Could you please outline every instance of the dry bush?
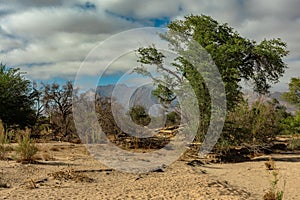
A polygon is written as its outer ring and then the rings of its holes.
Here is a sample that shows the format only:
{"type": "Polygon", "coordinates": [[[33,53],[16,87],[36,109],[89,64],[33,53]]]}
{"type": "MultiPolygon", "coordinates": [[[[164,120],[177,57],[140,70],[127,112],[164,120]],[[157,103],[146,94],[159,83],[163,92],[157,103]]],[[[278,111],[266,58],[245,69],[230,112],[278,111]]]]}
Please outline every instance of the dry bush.
{"type": "Polygon", "coordinates": [[[14,150],[11,148],[13,147],[7,146],[8,142],[5,138],[5,135],[4,134],[0,134],[0,160],[2,160],[6,159],[7,155],[8,150],[9,151],[10,151],[14,150]]]}
{"type": "Polygon", "coordinates": [[[224,129],[218,144],[220,146],[238,146],[243,144],[258,145],[269,143],[274,137],[280,133],[280,120],[284,117],[285,113],[284,108],[279,105],[277,101],[263,101],[261,98],[250,105],[247,101],[244,101],[238,105],[234,111],[228,113],[224,129]]]}
{"type": "Polygon", "coordinates": [[[289,141],[288,145],[288,149],[292,150],[292,151],[296,150],[300,150],[300,138],[293,138],[293,139],[289,141]]]}
{"type": "Polygon", "coordinates": [[[47,174],[52,177],[56,180],[63,181],[67,181],[84,182],[92,182],[95,180],[91,178],[90,178],[82,173],[74,170],[75,169],[69,168],[67,169],[63,169],[59,171],[53,173],[47,174]]]}
{"type": "Polygon", "coordinates": [[[267,170],[275,170],[276,166],[275,167],[275,162],[273,161],[271,157],[269,157],[269,161],[265,162],[265,165],[267,170]]]}
{"type": "Polygon", "coordinates": [[[38,148],[37,147],[30,138],[30,131],[31,130],[27,129],[24,131],[20,131],[20,135],[18,139],[18,145],[16,149],[17,153],[20,157],[20,161],[23,163],[33,162],[35,159],[34,160],[34,155],[38,152],[38,148]]]}

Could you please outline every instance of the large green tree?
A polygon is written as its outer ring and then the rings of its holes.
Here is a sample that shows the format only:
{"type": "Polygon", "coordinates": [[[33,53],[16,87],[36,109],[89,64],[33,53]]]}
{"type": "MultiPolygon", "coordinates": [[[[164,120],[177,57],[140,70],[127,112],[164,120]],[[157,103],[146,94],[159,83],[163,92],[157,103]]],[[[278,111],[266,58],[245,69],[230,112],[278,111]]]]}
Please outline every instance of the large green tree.
{"type": "Polygon", "coordinates": [[[17,126],[20,128],[24,128],[25,126],[29,126],[33,125],[34,121],[35,113],[33,109],[34,98],[32,92],[31,86],[31,82],[25,78],[18,68],[8,68],[4,65],[0,63],[0,118],[2,121],[5,131],[12,126],[17,126]]]}
{"type": "MultiPolygon", "coordinates": [[[[277,83],[279,78],[283,75],[287,66],[282,60],[288,53],[286,47],[286,43],[279,39],[264,40],[259,43],[243,37],[226,24],[220,24],[215,20],[208,16],[203,15],[197,16],[186,16],[184,20],[175,20],[168,25],[168,32],[161,37],[169,42],[170,48],[179,55],[168,68],[164,63],[166,56],[154,46],[144,47],[137,50],[141,67],[135,68],[135,72],[152,77],[158,87],[153,93],[165,102],[175,99],[176,94],[172,93],[172,87],[176,88],[184,78],[188,80],[194,91],[198,99],[198,103],[201,116],[200,120],[204,129],[208,127],[210,115],[211,100],[204,76],[213,78],[213,75],[207,76],[198,72],[197,67],[187,58],[191,57],[194,59],[203,58],[204,63],[198,63],[203,67],[210,67],[200,51],[193,49],[198,46],[188,44],[183,49],[182,47],[186,41],[192,41],[198,44],[204,51],[208,52],[217,67],[222,79],[224,83],[228,109],[232,110],[242,98],[241,83],[244,81],[251,84],[255,92],[262,94],[268,93],[269,89],[273,83],[277,83]],[[163,80],[155,78],[151,72],[147,68],[149,65],[156,66],[158,72],[163,72],[163,80]],[[196,53],[200,55],[192,55],[196,53]]],[[[206,72],[210,73],[208,68],[206,72]]]]}

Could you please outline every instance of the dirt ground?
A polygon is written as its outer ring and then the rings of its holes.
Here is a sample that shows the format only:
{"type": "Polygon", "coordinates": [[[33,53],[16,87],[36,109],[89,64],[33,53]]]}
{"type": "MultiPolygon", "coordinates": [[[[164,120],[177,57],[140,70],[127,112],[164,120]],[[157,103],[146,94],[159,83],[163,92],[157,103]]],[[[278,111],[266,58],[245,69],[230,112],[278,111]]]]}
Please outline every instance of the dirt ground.
{"type": "MultiPolygon", "coordinates": [[[[39,144],[38,163],[32,164],[22,164],[12,160],[0,161],[0,199],[10,199],[14,200],[21,199],[106,199],[206,199],[204,200],[217,199],[223,200],[230,199],[262,199],[264,193],[268,190],[273,179],[271,172],[266,170],[265,163],[268,157],[259,157],[249,162],[238,163],[234,164],[204,164],[199,161],[185,160],[176,161],[171,165],[160,171],[151,172],[143,174],[133,174],[120,172],[105,166],[91,156],[87,151],[83,145],[66,143],[46,143],[39,144]]],[[[279,173],[279,180],[278,187],[284,190],[284,199],[293,200],[291,199],[300,200],[300,194],[299,190],[300,186],[300,154],[275,154],[270,156],[275,160],[276,168],[279,173]]],[[[14,152],[11,152],[10,157],[14,157],[14,152]]]]}

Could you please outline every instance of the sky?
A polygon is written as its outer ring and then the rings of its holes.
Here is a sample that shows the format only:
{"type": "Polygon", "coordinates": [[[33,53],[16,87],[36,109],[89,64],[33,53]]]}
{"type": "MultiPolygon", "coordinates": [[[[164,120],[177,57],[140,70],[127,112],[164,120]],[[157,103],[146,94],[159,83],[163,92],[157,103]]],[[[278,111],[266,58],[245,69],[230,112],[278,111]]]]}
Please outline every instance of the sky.
{"type": "MultiPolygon", "coordinates": [[[[48,82],[55,81],[73,80],[81,65],[90,51],[102,42],[114,35],[127,30],[144,27],[165,27],[170,21],[183,18],[183,16],[192,14],[196,15],[207,14],[221,23],[227,23],[243,36],[258,41],[265,39],[280,38],[287,43],[290,54],[285,58],[288,68],[285,75],[280,79],[280,83],[275,85],[271,90],[278,91],[285,91],[288,87],[288,83],[291,77],[300,77],[299,67],[300,63],[300,0],[294,0],[187,0],[87,0],[0,0],[0,62],[10,67],[19,67],[22,71],[26,71],[28,79],[48,82]]],[[[102,78],[107,83],[114,82],[122,70],[122,61],[115,70],[102,78]]],[[[94,75],[95,71],[91,70],[87,75],[94,75]]],[[[114,51],[113,48],[106,51],[114,51]]]]}

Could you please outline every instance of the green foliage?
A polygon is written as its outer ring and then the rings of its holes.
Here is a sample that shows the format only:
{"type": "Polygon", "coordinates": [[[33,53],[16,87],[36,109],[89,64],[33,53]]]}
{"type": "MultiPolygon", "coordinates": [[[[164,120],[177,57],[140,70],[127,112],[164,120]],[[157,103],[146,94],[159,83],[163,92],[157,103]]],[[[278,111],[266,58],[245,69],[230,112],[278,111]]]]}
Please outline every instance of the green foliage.
{"type": "MultiPolygon", "coordinates": [[[[165,55],[157,50],[154,46],[139,48],[137,51],[139,57],[138,61],[143,65],[135,69],[135,72],[152,78],[157,86],[157,90],[153,92],[163,103],[167,102],[167,105],[177,97],[171,92],[182,85],[184,79],[188,80],[194,91],[198,100],[200,115],[199,117],[200,127],[198,131],[199,138],[205,133],[209,124],[211,115],[211,98],[208,89],[203,77],[209,77],[210,82],[218,81],[210,70],[209,60],[202,50],[195,50],[193,45],[187,45],[185,50],[182,46],[188,41],[192,40],[196,42],[206,51],[210,54],[220,73],[225,86],[228,110],[234,110],[235,106],[242,100],[242,94],[240,84],[242,80],[253,84],[253,90],[261,94],[266,94],[272,83],[277,83],[279,79],[283,74],[287,66],[282,59],[289,53],[286,49],[286,44],[279,39],[263,40],[260,44],[241,36],[226,24],[220,24],[210,17],[205,15],[195,16],[186,16],[184,20],[175,20],[168,25],[169,31],[161,37],[168,41],[172,50],[180,55],[171,63],[171,67],[166,67],[164,64],[165,55]],[[149,65],[156,66],[156,71],[162,73],[162,78],[158,79],[147,69],[149,65]],[[187,55],[201,61],[196,66],[185,56],[187,55]],[[199,74],[197,67],[205,68],[205,74],[199,74]]],[[[273,116],[266,114],[272,118],[268,119],[254,110],[250,112],[253,127],[245,128],[236,126],[243,131],[249,129],[253,137],[259,133],[261,128],[269,133],[270,130],[262,126],[268,123],[272,124],[273,116]]],[[[269,106],[261,106],[259,103],[258,108],[264,113],[268,113],[269,106]]]]}
{"type": "Polygon", "coordinates": [[[260,144],[267,142],[275,136],[279,134],[281,130],[281,126],[280,122],[282,118],[286,115],[285,109],[279,105],[277,101],[269,101],[265,102],[258,100],[251,105],[246,101],[241,102],[235,109],[235,110],[228,113],[227,118],[223,132],[219,141],[219,145],[223,143],[230,145],[240,145],[246,143],[255,145],[260,144]]]}
{"type": "Polygon", "coordinates": [[[179,125],[180,123],[181,118],[180,116],[177,112],[173,111],[169,113],[168,113],[166,117],[166,126],[179,125]]]}
{"type": "MultiPolygon", "coordinates": [[[[169,24],[168,28],[196,41],[212,56],[212,58],[219,70],[225,83],[226,93],[229,108],[231,108],[241,99],[239,82],[243,79],[252,82],[254,85],[254,90],[259,93],[267,93],[271,83],[276,83],[283,74],[286,68],[286,64],[281,60],[289,53],[286,49],[286,44],[279,39],[265,40],[258,44],[254,41],[242,37],[230,27],[226,24],[220,24],[208,16],[203,15],[199,16],[194,16],[193,15],[185,17],[185,20],[177,20],[169,24]]],[[[192,71],[187,76],[188,79],[199,74],[189,65],[184,64],[189,62],[185,60],[181,64],[181,70],[186,71],[192,71]]],[[[193,81],[202,81],[198,78],[193,81]]]]}
{"type": "Polygon", "coordinates": [[[33,160],[33,156],[38,152],[38,148],[36,146],[30,138],[30,135],[27,129],[26,132],[21,132],[21,134],[19,137],[18,141],[18,145],[16,149],[16,150],[20,157],[21,162],[32,162],[33,160]]]}
{"type": "Polygon", "coordinates": [[[274,171],[272,172],[273,178],[273,180],[271,182],[271,186],[269,190],[263,197],[264,200],[282,200],[283,198],[284,191],[279,189],[278,187],[278,183],[280,179],[279,179],[278,175],[278,171],[274,171]]]}
{"type": "Polygon", "coordinates": [[[284,93],[282,96],[285,100],[294,105],[299,109],[300,109],[300,78],[291,78],[291,82],[289,84],[289,92],[284,93]]]}
{"type": "Polygon", "coordinates": [[[300,112],[299,112],[294,116],[291,115],[287,117],[282,119],[281,122],[281,126],[282,132],[280,133],[285,134],[300,134],[300,112]]]}
{"type": "Polygon", "coordinates": [[[30,81],[24,78],[23,74],[19,70],[18,68],[11,68],[7,69],[5,65],[0,64],[0,118],[2,121],[5,131],[6,132],[8,128],[13,126],[17,126],[21,128],[25,128],[27,126],[32,126],[34,122],[34,117],[35,113],[32,107],[33,105],[33,95],[30,93],[31,91],[30,81]]]}
{"type": "Polygon", "coordinates": [[[146,112],[145,108],[143,106],[137,105],[139,106],[135,106],[130,109],[128,114],[129,114],[131,118],[133,121],[134,122],[139,125],[145,126],[149,124],[151,122],[151,118],[150,117],[146,112]]]}

